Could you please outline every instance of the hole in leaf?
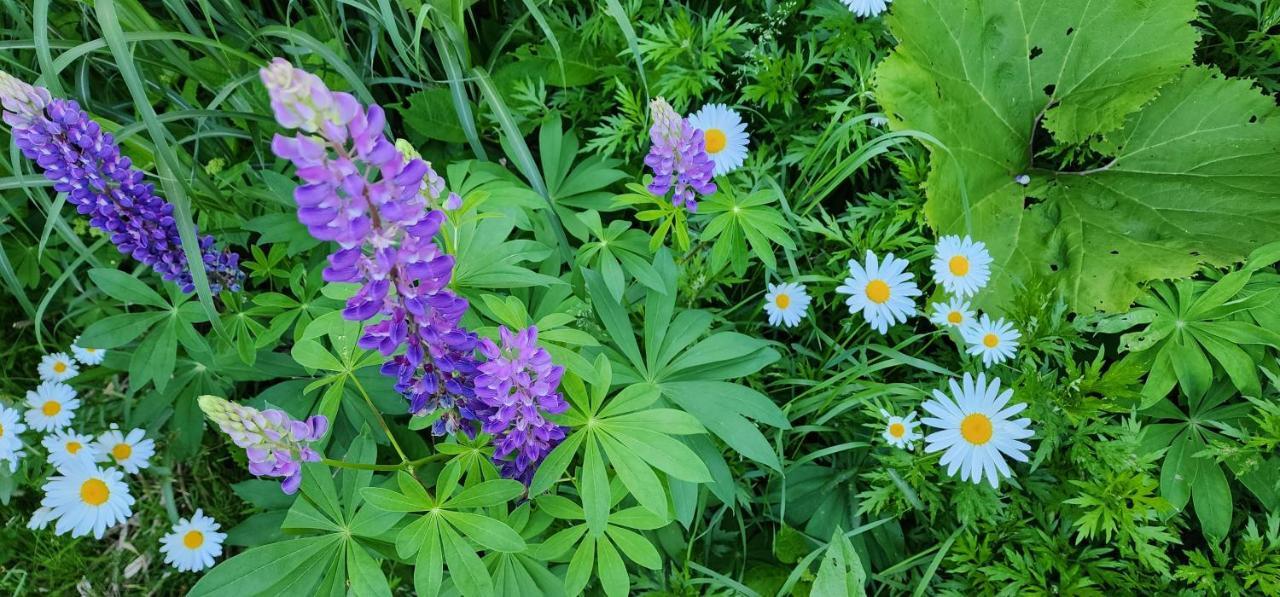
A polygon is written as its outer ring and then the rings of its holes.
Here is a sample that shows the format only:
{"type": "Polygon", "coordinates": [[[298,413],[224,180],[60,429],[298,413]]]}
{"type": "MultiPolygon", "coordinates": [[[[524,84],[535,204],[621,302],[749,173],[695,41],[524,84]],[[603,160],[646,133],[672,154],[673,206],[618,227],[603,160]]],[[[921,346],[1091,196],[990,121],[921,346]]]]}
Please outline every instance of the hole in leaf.
{"type": "Polygon", "coordinates": [[[1066,31],[1066,35],[1069,36],[1074,32],[1074,28],[1073,27],[1069,27],[1066,31]]]}
{"type": "Polygon", "coordinates": [[[1112,255],[1119,255],[1119,251],[1117,250],[1111,250],[1110,253],[1112,255]]]}
{"type": "Polygon", "coordinates": [[[1049,265],[1050,269],[1053,273],[1058,271],[1059,267],[1056,263],[1050,263],[1049,265]]]}
{"type": "Polygon", "coordinates": [[[1256,115],[1252,115],[1248,121],[1251,125],[1252,124],[1256,123],[1258,119],[1256,115]]]}
{"type": "Polygon", "coordinates": [[[1050,84],[1045,86],[1043,91],[1046,96],[1053,96],[1054,92],[1056,88],[1054,84],[1050,84]]]}
{"type": "Polygon", "coordinates": [[[1032,48],[1029,55],[1029,59],[1033,60],[1043,54],[1043,50],[1038,46],[1032,48]]]}

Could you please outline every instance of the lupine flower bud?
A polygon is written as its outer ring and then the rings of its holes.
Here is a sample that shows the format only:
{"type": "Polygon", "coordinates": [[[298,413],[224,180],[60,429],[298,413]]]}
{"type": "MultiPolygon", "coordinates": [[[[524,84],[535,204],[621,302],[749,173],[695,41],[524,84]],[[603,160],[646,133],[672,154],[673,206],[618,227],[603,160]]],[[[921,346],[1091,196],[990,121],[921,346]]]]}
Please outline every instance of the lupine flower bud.
{"type": "Polygon", "coordinates": [[[646,188],[655,195],[664,196],[674,185],[673,205],[683,205],[693,213],[697,208],[696,196],[713,194],[717,187],[712,181],[715,165],[706,152],[703,132],[691,126],[687,120],[679,115],[662,97],[651,100],[650,110],[653,123],[650,130],[651,148],[644,161],[654,171],[654,179],[646,188]]]}
{"type": "Polygon", "coordinates": [[[565,429],[544,418],[544,413],[558,414],[567,410],[567,404],[557,390],[564,370],[552,362],[550,354],[536,344],[537,328],[533,325],[515,335],[504,326],[499,329],[501,346],[486,338],[480,340],[480,351],[489,360],[478,367],[480,373],[475,379],[476,400],[472,411],[483,421],[482,431],[495,435],[494,462],[500,466],[503,476],[529,483],[539,464],[565,436],[565,429]],[[507,459],[514,452],[515,458],[507,459]]]}
{"type": "MultiPolygon", "coordinates": [[[[112,134],[104,132],[74,101],[52,98],[46,89],[31,86],[0,70],[0,105],[3,109],[3,120],[11,126],[15,143],[25,156],[36,163],[57,192],[63,192],[81,215],[88,216],[91,225],[106,232],[119,251],[152,267],[166,280],[178,284],[183,292],[193,292],[194,286],[173,214],[174,206],[156,195],[152,185],[144,182],[143,173],[132,166],[130,159],[122,156],[112,134]]],[[[244,275],[238,270],[238,254],[215,249],[213,236],[203,236],[198,241],[212,290],[217,293],[223,289],[238,291],[244,275]]]]}
{"type": "Polygon", "coordinates": [[[245,449],[249,462],[249,471],[256,476],[261,476],[282,478],[281,488],[285,494],[294,494],[300,486],[302,474],[301,462],[318,462],[322,457],[308,444],[322,438],[329,427],[325,416],[314,415],[303,421],[294,420],[282,411],[272,409],[261,411],[214,396],[205,395],[198,398],[200,409],[238,446],[245,449]]]}

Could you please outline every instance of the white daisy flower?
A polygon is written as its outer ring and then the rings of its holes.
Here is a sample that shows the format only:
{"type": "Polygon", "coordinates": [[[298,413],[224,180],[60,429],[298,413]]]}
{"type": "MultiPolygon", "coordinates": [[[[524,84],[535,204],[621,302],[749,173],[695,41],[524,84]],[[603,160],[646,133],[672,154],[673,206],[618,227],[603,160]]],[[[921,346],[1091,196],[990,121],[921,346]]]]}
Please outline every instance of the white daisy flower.
{"type": "Polygon", "coordinates": [[[940,327],[956,327],[962,329],[973,321],[974,314],[969,302],[958,298],[954,298],[944,303],[933,303],[933,313],[929,321],[940,327]]]}
{"type": "Polygon", "coordinates": [[[957,295],[962,298],[974,295],[986,285],[989,279],[992,259],[984,244],[980,241],[974,242],[967,235],[962,239],[957,236],[943,236],[937,244],[931,266],[935,274],[935,280],[949,292],[957,295]]]}
{"type": "Polygon", "coordinates": [[[708,104],[687,118],[691,126],[703,131],[706,151],[715,166],[714,175],[719,176],[732,172],[741,166],[747,156],[749,138],[744,121],[736,111],[723,104],[708,104]]]}
{"type": "Polygon", "coordinates": [[[889,3],[893,0],[841,0],[857,17],[865,17],[876,16],[887,10],[889,3]]]}
{"type": "Polygon", "coordinates": [[[966,372],[960,385],[953,379],[949,380],[953,398],[937,390],[932,391],[934,398],[923,403],[922,408],[932,416],[921,419],[924,424],[940,430],[926,436],[925,452],[945,451],[939,463],[947,467],[947,474],[953,476],[959,471],[961,479],[979,484],[984,476],[993,488],[998,487],[1000,477],[1012,477],[1012,472],[1005,460],[1005,456],[1024,463],[1031,446],[1021,441],[1034,435],[1029,428],[1030,420],[1026,418],[1014,420],[1009,419],[1026,408],[1026,402],[1006,407],[1013,395],[1012,389],[1000,393],[1000,378],[994,378],[988,386],[984,374],[979,374],[976,382],[966,372]]]}
{"type": "Polygon", "coordinates": [[[780,285],[768,284],[769,291],[765,297],[765,310],[768,315],[768,320],[771,325],[777,326],[780,322],[788,327],[795,327],[806,314],[810,299],[803,285],[796,283],[785,283],[780,285]]]}
{"type": "Polygon", "coordinates": [[[0,461],[9,461],[11,472],[16,472],[19,462],[24,455],[23,444],[19,434],[26,431],[27,427],[21,420],[21,415],[18,410],[0,405],[0,461]]]}
{"type": "Polygon", "coordinates": [[[48,461],[60,469],[66,467],[72,461],[80,460],[91,463],[97,461],[96,445],[92,436],[81,434],[69,429],[63,429],[47,436],[42,440],[42,444],[48,452],[48,461]]]}
{"type": "Polygon", "coordinates": [[[32,514],[31,518],[27,524],[27,528],[31,530],[44,530],[54,519],[53,512],[50,508],[42,507],[38,507],[32,514]]]}
{"type": "Polygon", "coordinates": [[[46,432],[61,429],[69,425],[74,417],[75,411],[80,405],[76,391],[67,384],[55,382],[43,382],[35,390],[26,392],[26,400],[29,407],[25,414],[26,423],[33,429],[46,432]]]}
{"type": "Polygon", "coordinates": [[[77,375],[79,371],[71,357],[65,353],[59,352],[43,356],[38,366],[38,374],[42,381],[49,381],[60,382],[65,381],[77,375]]]}
{"type": "Polygon", "coordinates": [[[861,312],[872,328],[884,334],[890,325],[907,320],[916,311],[912,298],[921,294],[913,280],[912,274],[904,272],[909,262],[894,257],[890,252],[881,264],[874,253],[867,251],[865,267],[854,260],[849,261],[850,275],[836,291],[850,295],[846,302],[851,314],[861,312]]]}
{"type": "Polygon", "coordinates": [[[114,468],[104,468],[76,460],[49,480],[43,487],[45,494],[40,506],[50,509],[48,516],[55,522],[55,532],[60,535],[69,532],[73,538],[92,533],[96,539],[101,539],[107,528],[125,521],[131,514],[131,507],[135,501],[123,479],[123,473],[114,468]]]}
{"type": "Polygon", "coordinates": [[[1012,358],[1015,354],[1020,334],[1011,324],[1002,318],[993,322],[988,315],[983,314],[980,319],[972,322],[968,325],[961,328],[962,335],[968,346],[967,353],[973,355],[982,357],[984,366],[990,366],[1012,358]]]}
{"type": "Polygon", "coordinates": [[[136,428],[132,429],[126,436],[113,424],[111,429],[101,434],[94,448],[98,461],[113,461],[125,471],[129,473],[135,473],[150,466],[149,460],[155,453],[154,441],[150,439],[145,439],[145,430],[136,428]]]}
{"type": "Polygon", "coordinates": [[[220,525],[212,518],[204,515],[198,508],[191,519],[181,519],[173,528],[172,532],[161,539],[160,551],[166,555],[164,561],[181,571],[197,571],[212,567],[215,558],[222,553],[222,542],[227,537],[225,533],[218,532],[220,525]]]}
{"type": "Polygon", "coordinates": [[[914,448],[914,442],[922,437],[918,431],[919,421],[915,420],[916,414],[913,410],[905,418],[900,416],[893,416],[882,408],[880,412],[885,420],[885,429],[882,435],[889,444],[895,447],[910,450],[914,448]]]}
{"type": "Polygon", "coordinates": [[[76,360],[82,364],[91,366],[101,364],[105,358],[107,351],[103,349],[83,347],[79,346],[79,338],[78,336],[70,348],[76,360]]]}

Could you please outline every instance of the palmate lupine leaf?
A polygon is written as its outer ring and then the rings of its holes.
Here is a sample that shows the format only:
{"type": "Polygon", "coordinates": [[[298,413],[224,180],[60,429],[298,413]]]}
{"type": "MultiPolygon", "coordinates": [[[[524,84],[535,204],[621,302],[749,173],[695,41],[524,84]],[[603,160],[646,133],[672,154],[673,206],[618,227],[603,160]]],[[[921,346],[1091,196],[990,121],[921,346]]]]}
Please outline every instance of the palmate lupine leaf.
{"type": "Polygon", "coordinates": [[[1125,310],[1147,280],[1191,275],[1200,262],[1223,265],[1241,259],[1252,249],[1272,238],[1280,215],[1280,172],[1274,168],[1274,156],[1280,148],[1280,120],[1273,102],[1244,81],[1227,80],[1208,69],[1188,66],[1196,39],[1194,0],[1119,0],[1112,2],[1040,0],[906,0],[895,2],[890,24],[901,43],[878,72],[877,93],[897,129],[915,129],[934,136],[927,215],[939,233],[969,233],[987,243],[997,261],[994,298],[1031,272],[1059,272],[1070,303],[1076,310],[1125,310]],[[1033,138],[1041,125],[1061,144],[1090,143],[1107,158],[1103,166],[1082,172],[1064,173],[1032,168],[1033,138]],[[1014,181],[1022,173],[1032,176],[1030,188],[1014,181]]]}

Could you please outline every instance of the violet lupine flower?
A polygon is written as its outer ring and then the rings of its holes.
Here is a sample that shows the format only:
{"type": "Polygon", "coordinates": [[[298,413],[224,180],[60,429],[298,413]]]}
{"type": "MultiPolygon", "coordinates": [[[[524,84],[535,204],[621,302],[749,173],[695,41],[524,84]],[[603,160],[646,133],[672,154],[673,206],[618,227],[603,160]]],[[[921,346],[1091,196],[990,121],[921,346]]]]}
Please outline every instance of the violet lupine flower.
{"type": "Polygon", "coordinates": [[[385,115],[377,104],[364,109],[351,94],[330,91],[319,78],[277,58],[260,71],[279,124],[299,131],[292,138],[277,134],[272,143],[274,153],[293,162],[303,183],[295,191],[299,219],[317,239],[336,241],[341,248],[331,255],[323,276],[327,281],[360,283],[362,288],[348,300],[342,316],[354,322],[382,318],[367,326],[357,345],[391,357],[381,371],[397,379],[396,389],[408,397],[410,413],[425,414],[440,408],[448,409],[432,428],[437,435],[455,432],[470,412],[465,408],[474,393],[476,335],[458,325],[469,304],[447,288],[455,260],[442,252],[433,240],[445,215],[430,208],[444,191],[444,181],[424,161],[399,148],[384,135],[385,115]]]}
{"type": "Polygon", "coordinates": [[[483,421],[482,431],[495,435],[494,462],[500,466],[503,476],[529,484],[539,464],[565,437],[565,429],[546,419],[544,413],[558,414],[564,412],[568,405],[557,391],[564,369],[554,364],[549,353],[537,345],[537,328],[533,325],[514,335],[504,326],[499,328],[501,347],[486,337],[480,340],[480,351],[489,360],[478,367],[480,373],[475,379],[474,413],[483,421]],[[515,458],[507,459],[514,452],[515,458]]]}
{"type": "Polygon", "coordinates": [[[674,185],[673,205],[679,206],[683,204],[689,211],[696,212],[697,206],[696,196],[713,194],[717,188],[712,180],[715,166],[706,152],[704,135],[702,131],[691,126],[688,121],[677,113],[662,97],[651,100],[650,110],[653,123],[650,130],[651,150],[643,162],[654,170],[654,179],[646,188],[655,195],[664,196],[674,185]]]}
{"type": "Polygon", "coordinates": [[[297,491],[301,483],[303,462],[318,462],[322,457],[308,444],[322,438],[328,429],[328,421],[323,415],[314,415],[303,421],[294,420],[282,411],[271,409],[263,411],[205,394],[198,399],[199,407],[238,446],[245,449],[249,462],[249,471],[256,476],[283,478],[281,485],[283,493],[291,495],[297,491]]]}
{"type": "MultiPolygon", "coordinates": [[[[174,206],[154,194],[154,188],[121,152],[111,133],[106,133],[73,101],[51,97],[47,89],[29,85],[0,70],[0,104],[3,108],[3,120],[11,126],[15,143],[25,156],[35,162],[57,191],[65,193],[80,214],[88,216],[91,225],[106,232],[121,253],[129,255],[153,268],[166,280],[175,283],[185,292],[193,292],[194,286],[173,214],[174,206]]],[[[213,236],[202,236],[198,240],[211,288],[215,293],[225,288],[237,292],[244,275],[238,270],[238,254],[215,249],[213,236]]]]}

